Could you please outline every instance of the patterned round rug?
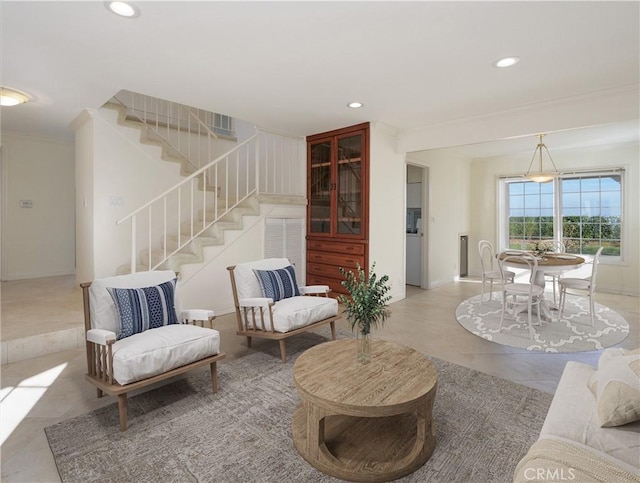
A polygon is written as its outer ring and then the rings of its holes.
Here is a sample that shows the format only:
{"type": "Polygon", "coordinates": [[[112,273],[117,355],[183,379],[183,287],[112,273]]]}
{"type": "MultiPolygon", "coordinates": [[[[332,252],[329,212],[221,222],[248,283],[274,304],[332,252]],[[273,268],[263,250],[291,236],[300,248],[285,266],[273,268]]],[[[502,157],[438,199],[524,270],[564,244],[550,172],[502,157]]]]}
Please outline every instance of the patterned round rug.
{"type": "Polygon", "coordinates": [[[494,292],[491,301],[485,293],[485,299],[480,308],[480,295],[465,300],[456,308],[456,318],[464,328],[475,335],[500,344],[534,351],[563,353],[599,350],[616,344],[624,340],[629,335],[629,325],[623,317],[606,306],[595,303],[595,327],[591,327],[587,298],[583,297],[567,295],[563,317],[559,320],[559,311],[553,310],[553,322],[542,320],[541,326],[537,326],[537,316],[532,312],[532,322],[535,333],[533,340],[529,338],[529,334],[526,310],[518,314],[515,320],[510,312],[506,312],[502,331],[498,331],[502,307],[501,295],[494,292]]]}

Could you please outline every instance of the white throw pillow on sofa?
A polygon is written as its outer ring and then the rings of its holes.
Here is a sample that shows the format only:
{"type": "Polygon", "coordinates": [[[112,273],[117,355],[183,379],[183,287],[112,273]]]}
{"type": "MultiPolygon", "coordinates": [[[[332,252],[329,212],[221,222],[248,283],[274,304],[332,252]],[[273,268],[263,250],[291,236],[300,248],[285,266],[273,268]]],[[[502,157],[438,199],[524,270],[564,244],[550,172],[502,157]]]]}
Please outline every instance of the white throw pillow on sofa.
{"type": "Polygon", "coordinates": [[[595,396],[598,417],[601,427],[607,427],[619,426],[640,420],[640,349],[629,351],[618,348],[605,349],[599,360],[598,370],[594,372],[589,381],[588,386],[595,396]]]}

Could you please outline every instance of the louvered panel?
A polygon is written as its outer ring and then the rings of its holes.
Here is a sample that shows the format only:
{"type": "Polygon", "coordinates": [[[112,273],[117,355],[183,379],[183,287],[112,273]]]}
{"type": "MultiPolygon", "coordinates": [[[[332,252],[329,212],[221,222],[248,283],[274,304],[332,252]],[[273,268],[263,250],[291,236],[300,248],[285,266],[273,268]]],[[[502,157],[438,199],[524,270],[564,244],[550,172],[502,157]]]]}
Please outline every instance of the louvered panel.
{"type": "Polygon", "coordinates": [[[265,218],[264,258],[278,258],[286,256],[285,253],[285,234],[284,230],[285,224],[285,219],[277,218],[265,218]]]}
{"type": "Polygon", "coordinates": [[[305,226],[302,218],[267,218],[265,221],[265,239],[264,254],[265,258],[276,258],[285,257],[289,259],[295,268],[298,283],[304,285],[304,264],[303,249],[304,235],[303,231],[305,226]]]}
{"type": "Polygon", "coordinates": [[[304,285],[304,260],[303,253],[304,239],[303,230],[305,229],[305,225],[302,219],[299,218],[295,219],[285,219],[285,237],[286,247],[285,251],[286,255],[295,267],[297,279],[299,284],[304,285]]]}

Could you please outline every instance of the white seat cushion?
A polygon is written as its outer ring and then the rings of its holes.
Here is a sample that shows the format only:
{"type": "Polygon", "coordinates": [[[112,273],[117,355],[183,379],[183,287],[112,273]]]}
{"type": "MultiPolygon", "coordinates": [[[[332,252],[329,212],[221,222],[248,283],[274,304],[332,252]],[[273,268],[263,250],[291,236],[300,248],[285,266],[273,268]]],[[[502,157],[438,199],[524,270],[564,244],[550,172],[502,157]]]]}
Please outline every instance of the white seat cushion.
{"type": "Polygon", "coordinates": [[[568,288],[578,289],[585,290],[589,290],[591,283],[591,279],[567,278],[561,278],[559,282],[561,286],[564,286],[568,288]]]}
{"type": "MultiPolygon", "coordinates": [[[[530,284],[520,283],[513,283],[505,286],[505,292],[509,295],[515,295],[528,296],[530,289],[530,284]]],[[[543,294],[543,290],[541,286],[533,285],[531,291],[533,296],[539,296],[543,294]]]]}
{"type": "MultiPolygon", "coordinates": [[[[295,296],[276,302],[272,309],[274,325],[274,331],[283,333],[306,326],[338,314],[338,305],[337,300],[327,297],[303,296],[295,296]]],[[[268,316],[265,316],[265,326],[269,331],[271,328],[268,322],[268,316]]],[[[249,326],[252,327],[252,316],[248,314],[249,322],[249,326]]],[[[256,317],[258,328],[262,328],[258,317],[256,317]]]]}
{"type": "MultiPolygon", "coordinates": [[[[496,271],[488,271],[484,273],[485,278],[488,279],[496,279],[500,280],[502,279],[502,275],[500,271],[494,270],[496,271]]],[[[512,279],[515,277],[515,273],[507,270],[504,270],[504,275],[506,279],[512,279]]]]}
{"type": "Polygon", "coordinates": [[[219,353],[220,343],[219,331],[186,324],[174,324],[148,330],[117,341],[113,346],[113,366],[114,378],[119,384],[124,385],[163,373],[176,368],[219,353]]]}

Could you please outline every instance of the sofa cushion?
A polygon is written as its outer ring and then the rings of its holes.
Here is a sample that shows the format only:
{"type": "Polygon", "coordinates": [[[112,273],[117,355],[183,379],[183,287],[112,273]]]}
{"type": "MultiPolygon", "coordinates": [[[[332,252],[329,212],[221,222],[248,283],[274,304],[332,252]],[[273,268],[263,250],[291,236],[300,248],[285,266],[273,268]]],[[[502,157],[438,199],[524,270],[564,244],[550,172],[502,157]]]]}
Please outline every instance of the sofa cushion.
{"type": "MultiPolygon", "coordinates": [[[[326,297],[304,296],[295,296],[276,302],[272,307],[274,331],[283,333],[300,328],[336,315],[338,314],[338,303],[336,299],[326,297]]],[[[247,321],[249,327],[253,327],[253,317],[249,312],[247,321]]],[[[265,317],[265,326],[267,330],[272,330],[268,321],[268,317],[265,317]]],[[[257,327],[261,329],[262,327],[258,317],[256,317],[256,321],[257,327]]]]}
{"type": "MultiPolygon", "coordinates": [[[[149,271],[94,280],[89,288],[89,297],[91,328],[98,329],[108,330],[117,334],[120,327],[119,315],[115,304],[111,296],[107,290],[107,287],[123,288],[133,288],[146,287],[159,284],[175,278],[177,274],[169,269],[164,271],[149,271]]],[[[175,304],[177,313],[180,313],[180,306],[176,297],[175,304]]]]}
{"type": "Polygon", "coordinates": [[[263,297],[270,298],[275,302],[287,298],[300,295],[296,279],[294,266],[289,265],[281,269],[269,270],[253,270],[257,277],[261,286],[263,297]]]}
{"type": "Polygon", "coordinates": [[[120,322],[120,329],[117,335],[118,340],[146,330],[172,324],[178,323],[174,302],[174,294],[177,277],[161,284],[148,287],[134,288],[124,288],[106,287],[113,299],[118,311],[120,322]]]}
{"type": "Polygon", "coordinates": [[[573,361],[569,361],[566,365],[540,433],[540,439],[551,437],[556,437],[576,442],[637,468],[640,448],[640,440],[637,435],[640,430],[640,420],[620,428],[603,428],[600,424],[596,408],[596,399],[587,386],[590,377],[596,369],[586,364],[573,361]]]}
{"type": "Polygon", "coordinates": [[[599,421],[602,427],[621,426],[640,419],[640,355],[639,351],[628,352],[619,348],[612,348],[604,351],[599,360],[597,370],[591,376],[589,380],[589,388],[596,396],[596,408],[599,421]]]}
{"type": "Polygon", "coordinates": [[[274,305],[273,310],[273,315],[275,330],[279,332],[287,332],[320,321],[338,314],[338,303],[336,299],[325,297],[303,296],[297,296],[281,300],[274,305]]]}
{"type": "Polygon", "coordinates": [[[287,258],[270,258],[266,259],[238,264],[237,264],[233,270],[238,299],[253,298],[258,298],[263,296],[260,284],[254,270],[272,270],[281,269],[291,264],[287,258]]]}
{"type": "Polygon", "coordinates": [[[163,373],[176,368],[219,353],[220,343],[220,336],[218,331],[211,329],[185,324],[174,324],[151,329],[116,341],[113,346],[113,366],[114,378],[119,384],[124,385],[163,373]]]}

